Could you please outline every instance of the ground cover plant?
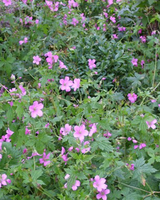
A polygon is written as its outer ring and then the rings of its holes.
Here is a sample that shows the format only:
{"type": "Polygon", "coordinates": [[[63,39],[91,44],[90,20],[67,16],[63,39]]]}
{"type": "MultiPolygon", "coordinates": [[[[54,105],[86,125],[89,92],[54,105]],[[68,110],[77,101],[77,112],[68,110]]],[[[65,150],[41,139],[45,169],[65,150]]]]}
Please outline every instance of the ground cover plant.
{"type": "Polygon", "coordinates": [[[50,1],[36,0],[0,0],[0,7],[0,130],[0,200],[42,200],[74,200],[91,200],[95,199],[112,200],[160,200],[160,133],[159,129],[160,115],[160,38],[159,34],[160,10],[160,3],[155,0],[75,0],[50,1]]]}

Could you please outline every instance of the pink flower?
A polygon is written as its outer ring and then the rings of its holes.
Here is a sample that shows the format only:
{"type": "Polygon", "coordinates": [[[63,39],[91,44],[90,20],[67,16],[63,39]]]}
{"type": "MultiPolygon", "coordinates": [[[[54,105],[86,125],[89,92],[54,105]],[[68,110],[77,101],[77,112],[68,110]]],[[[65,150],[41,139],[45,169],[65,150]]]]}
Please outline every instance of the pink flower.
{"type": "Polygon", "coordinates": [[[2,0],[2,1],[5,5],[6,6],[12,5],[12,1],[10,0],[2,0]]]}
{"type": "Polygon", "coordinates": [[[96,63],[95,65],[96,60],[94,58],[93,60],[89,59],[88,61],[89,69],[97,68],[96,67],[96,63]]]}
{"type": "Polygon", "coordinates": [[[90,137],[95,133],[97,132],[97,128],[95,122],[92,126],[91,131],[90,129],[89,135],[90,137]]]}
{"type": "Polygon", "coordinates": [[[68,163],[66,163],[68,160],[67,155],[69,154],[63,154],[65,153],[65,149],[66,148],[62,147],[61,154],[62,158],[66,165],[68,163]]]}
{"type": "Polygon", "coordinates": [[[138,63],[138,59],[133,58],[131,62],[132,62],[133,65],[137,67],[138,65],[137,61],[138,63]]]}
{"type": "Polygon", "coordinates": [[[155,129],[156,128],[155,123],[157,123],[157,120],[155,118],[154,120],[150,121],[152,122],[146,121],[146,123],[149,129],[150,128],[155,129]]]}
{"type": "Polygon", "coordinates": [[[107,185],[105,184],[106,180],[104,178],[100,178],[97,174],[94,179],[95,182],[93,183],[93,187],[96,188],[98,192],[101,192],[102,190],[107,188],[107,185]]]}
{"type": "Polygon", "coordinates": [[[36,118],[38,115],[39,117],[43,116],[43,112],[40,110],[43,109],[43,104],[41,103],[38,104],[38,101],[34,101],[33,105],[29,106],[29,110],[31,113],[32,118],[36,118]]]}
{"type": "Polygon", "coordinates": [[[25,133],[26,135],[31,133],[31,129],[30,131],[26,126],[25,129],[25,133]]]}
{"type": "Polygon", "coordinates": [[[85,125],[80,125],[82,126],[75,126],[74,128],[75,132],[74,133],[74,137],[80,139],[78,140],[83,141],[85,136],[89,135],[88,134],[88,132],[89,131],[85,130],[85,125]]]}
{"type": "Polygon", "coordinates": [[[24,43],[27,43],[28,42],[28,38],[26,36],[24,39],[24,43]]]}
{"type": "Polygon", "coordinates": [[[106,195],[110,193],[110,190],[108,189],[105,190],[104,188],[100,193],[96,195],[97,200],[98,199],[102,199],[101,198],[104,200],[107,200],[107,196],[106,195]]]}
{"type": "Polygon", "coordinates": [[[130,168],[129,169],[133,171],[134,171],[134,164],[131,164],[130,168]]]}
{"type": "Polygon", "coordinates": [[[141,65],[143,69],[145,62],[144,60],[141,60],[141,65]]]}
{"type": "Polygon", "coordinates": [[[19,41],[19,43],[21,46],[24,42],[25,41],[19,41]]]}
{"type": "Polygon", "coordinates": [[[64,129],[63,126],[60,130],[60,133],[65,136],[65,135],[69,134],[69,131],[70,133],[72,128],[69,124],[65,124],[65,125],[64,129]]]}
{"type": "Polygon", "coordinates": [[[8,128],[6,132],[8,137],[12,137],[10,136],[15,132],[12,131],[8,128]]]}
{"type": "Polygon", "coordinates": [[[22,0],[22,1],[25,5],[27,2],[27,0],[22,0]]]}
{"type": "Polygon", "coordinates": [[[142,29],[141,28],[138,32],[140,35],[142,33],[142,29]]]}
{"type": "Polygon", "coordinates": [[[22,94],[21,93],[22,96],[26,95],[26,91],[24,87],[21,85],[19,85],[19,89],[21,90],[22,94]]]}
{"type": "Polygon", "coordinates": [[[144,36],[140,36],[141,42],[144,43],[146,42],[146,37],[144,36]]]}
{"type": "Polygon", "coordinates": [[[137,100],[137,95],[134,93],[130,94],[132,93],[130,93],[127,95],[130,102],[133,103],[137,100]]]}
{"type": "Polygon", "coordinates": [[[108,13],[104,12],[103,13],[106,18],[108,18],[108,13]]]}
{"type": "Polygon", "coordinates": [[[113,4],[113,0],[108,0],[108,4],[110,5],[113,4]]]}
{"type": "Polygon", "coordinates": [[[39,65],[39,64],[41,60],[41,58],[37,55],[38,56],[33,56],[33,60],[34,58],[33,63],[34,63],[38,65],[39,65]]]}
{"type": "Polygon", "coordinates": [[[103,136],[108,138],[112,136],[112,135],[108,130],[107,133],[104,133],[103,136]]]}
{"type": "Polygon", "coordinates": [[[5,185],[6,187],[8,181],[9,184],[10,180],[8,178],[7,180],[7,175],[6,174],[2,174],[1,176],[0,174],[0,188],[3,186],[1,185],[5,185]]]}
{"type": "Polygon", "coordinates": [[[73,84],[73,82],[68,78],[70,77],[66,76],[65,79],[60,79],[61,88],[60,86],[61,90],[65,90],[67,92],[71,91],[71,88],[70,88],[73,84]]]}
{"type": "Polygon", "coordinates": [[[72,20],[71,25],[72,23],[75,27],[79,22],[76,18],[72,18],[72,20]]]}
{"type": "Polygon", "coordinates": [[[9,102],[8,102],[12,108],[13,104],[13,101],[9,102]]]}
{"type": "Polygon", "coordinates": [[[80,86],[80,79],[75,78],[73,83],[72,87],[74,90],[75,92],[80,86]]]}
{"type": "Polygon", "coordinates": [[[116,23],[116,18],[112,16],[111,15],[110,20],[114,23],[116,23]]]}
{"type": "Polygon", "coordinates": [[[139,146],[138,145],[134,145],[134,149],[137,149],[139,146]]]}
{"type": "Polygon", "coordinates": [[[142,143],[139,145],[139,149],[141,149],[147,146],[146,145],[145,143],[142,143]]]}
{"type": "Polygon", "coordinates": [[[156,34],[156,30],[152,31],[151,35],[155,35],[156,34]]]}
{"type": "Polygon", "coordinates": [[[118,36],[115,34],[111,35],[113,36],[113,39],[118,39],[118,36]]]}
{"type": "Polygon", "coordinates": [[[72,191],[73,189],[74,191],[78,189],[76,188],[80,186],[80,181],[78,180],[77,179],[75,183],[72,187],[72,191]]]}
{"type": "Polygon", "coordinates": [[[156,102],[156,99],[152,99],[151,102],[154,103],[156,102]]]}
{"type": "Polygon", "coordinates": [[[47,155],[46,155],[45,151],[43,154],[43,158],[40,158],[39,161],[41,164],[44,163],[44,167],[45,166],[51,163],[50,159],[49,161],[50,153],[47,155]]]}
{"type": "Polygon", "coordinates": [[[39,20],[37,18],[35,21],[36,24],[39,24],[39,20]]]}
{"type": "Polygon", "coordinates": [[[59,67],[62,69],[63,68],[67,70],[69,69],[64,65],[65,64],[61,61],[59,61],[59,67]]]}

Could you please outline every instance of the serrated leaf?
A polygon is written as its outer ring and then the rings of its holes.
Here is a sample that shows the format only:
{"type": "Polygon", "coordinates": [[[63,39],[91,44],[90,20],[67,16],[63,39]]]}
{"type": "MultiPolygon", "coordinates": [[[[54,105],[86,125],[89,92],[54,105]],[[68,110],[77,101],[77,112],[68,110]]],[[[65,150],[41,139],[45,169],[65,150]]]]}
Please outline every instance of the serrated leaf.
{"type": "Polygon", "coordinates": [[[113,148],[110,143],[108,139],[104,137],[99,137],[97,138],[96,139],[92,144],[91,146],[92,148],[91,147],[92,151],[92,152],[96,150],[98,148],[100,148],[102,150],[109,151],[107,152],[113,151],[113,148]]]}
{"type": "Polygon", "coordinates": [[[85,162],[89,162],[94,156],[95,158],[95,155],[83,155],[82,159],[84,163],[85,162]]]}
{"type": "Polygon", "coordinates": [[[139,159],[137,159],[134,163],[134,165],[135,169],[133,173],[134,174],[133,177],[135,179],[139,178],[138,179],[141,183],[141,176],[144,175],[149,175],[156,172],[157,170],[151,166],[152,165],[148,163],[146,164],[145,165],[145,161],[143,157],[139,159]]]}
{"type": "Polygon", "coordinates": [[[148,0],[148,2],[150,6],[157,1],[155,0],[148,0]]]}
{"type": "Polygon", "coordinates": [[[7,119],[10,123],[13,119],[14,117],[14,114],[12,108],[9,108],[6,114],[7,119]]]}
{"type": "Polygon", "coordinates": [[[72,188],[71,187],[75,184],[76,178],[75,174],[71,174],[67,181],[67,188],[68,190],[72,188]]]}
{"type": "Polygon", "coordinates": [[[35,170],[31,172],[31,176],[34,181],[38,179],[43,173],[44,172],[40,169],[41,170],[35,170]]]}
{"type": "Polygon", "coordinates": [[[22,104],[18,104],[16,110],[17,115],[20,119],[21,118],[23,113],[24,113],[23,105],[22,104]]]}

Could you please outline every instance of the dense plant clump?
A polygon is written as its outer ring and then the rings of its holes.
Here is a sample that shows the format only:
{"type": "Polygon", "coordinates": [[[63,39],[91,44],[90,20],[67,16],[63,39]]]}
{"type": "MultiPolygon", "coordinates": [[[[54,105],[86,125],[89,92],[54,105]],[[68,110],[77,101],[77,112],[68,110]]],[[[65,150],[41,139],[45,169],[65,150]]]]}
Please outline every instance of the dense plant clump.
{"type": "Polygon", "coordinates": [[[155,0],[67,0],[58,1],[44,0],[1,0],[0,5],[0,125],[1,130],[0,139],[0,200],[51,200],[91,200],[95,199],[110,200],[160,200],[160,173],[159,169],[160,159],[160,134],[159,130],[160,116],[160,38],[159,34],[160,10],[160,3],[155,0]]]}

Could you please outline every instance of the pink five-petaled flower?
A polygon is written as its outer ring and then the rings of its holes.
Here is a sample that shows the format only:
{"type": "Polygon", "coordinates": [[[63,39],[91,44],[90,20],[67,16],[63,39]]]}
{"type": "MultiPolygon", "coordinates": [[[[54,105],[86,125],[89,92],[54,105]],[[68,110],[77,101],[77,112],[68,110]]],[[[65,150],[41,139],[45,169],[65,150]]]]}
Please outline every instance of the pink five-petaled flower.
{"type": "Polygon", "coordinates": [[[79,22],[76,18],[72,18],[72,20],[71,25],[72,23],[75,27],[79,22]]]}
{"type": "Polygon", "coordinates": [[[85,129],[85,125],[80,125],[82,126],[75,126],[74,128],[75,132],[74,133],[74,137],[77,138],[82,142],[84,139],[84,137],[88,135],[88,131],[86,130],[85,129]]]}
{"type": "Polygon", "coordinates": [[[130,102],[133,103],[137,100],[137,95],[134,93],[130,94],[132,93],[130,93],[127,95],[130,102]]]}
{"type": "Polygon", "coordinates": [[[0,174],[0,187],[1,189],[2,185],[7,185],[7,181],[9,183],[11,183],[11,180],[10,179],[6,179],[7,177],[7,175],[6,174],[2,174],[1,176],[0,174]]]}
{"type": "Polygon", "coordinates": [[[133,58],[131,62],[132,62],[133,65],[137,67],[138,65],[137,61],[138,63],[138,59],[134,58],[133,58]]]}
{"type": "Polygon", "coordinates": [[[60,86],[61,90],[65,90],[66,92],[70,92],[71,90],[71,88],[70,88],[73,84],[73,82],[68,78],[70,77],[66,76],[65,79],[60,79],[61,88],[60,86]]]}
{"type": "Polygon", "coordinates": [[[139,149],[141,149],[147,146],[146,145],[145,143],[142,143],[139,145],[139,149]]]}
{"type": "Polygon", "coordinates": [[[72,87],[74,90],[75,92],[80,86],[80,79],[75,78],[73,83],[72,87]]]}
{"type": "Polygon", "coordinates": [[[114,23],[116,23],[116,18],[112,16],[111,15],[110,20],[114,23]]]}
{"type": "Polygon", "coordinates": [[[45,166],[49,164],[50,164],[51,161],[49,160],[50,154],[50,153],[46,155],[45,151],[43,154],[43,158],[40,158],[39,161],[42,165],[43,162],[44,166],[45,166]]]}
{"type": "Polygon", "coordinates": [[[108,189],[104,190],[104,188],[100,193],[96,195],[97,200],[98,199],[102,199],[101,198],[104,200],[107,200],[107,194],[111,193],[110,192],[110,190],[108,189]]]}
{"type": "Polygon", "coordinates": [[[33,56],[33,63],[35,63],[36,65],[40,65],[39,64],[41,60],[41,58],[37,55],[38,56],[33,56]]]}
{"type": "Polygon", "coordinates": [[[157,120],[155,118],[154,120],[150,121],[152,122],[146,121],[146,123],[149,129],[150,128],[155,129],[156,128],[155,123],[157,123],[157,120]]]}
{"type": "Polygon", "coordinates": [[[97,189],[98,192],[101,192],[102,190],[107,188],[107,185],[105,184],[106,180],[104,178],[100,178],[97,174],[94,179],[93,187],[97,189]]]}
{"type": "Polygon", "coordinates": [[[66,135],[70,133],[68,132],[70,132],[72,128],[69,124],[65,124],[65,127],[61,127],[60,132],[61,134],[65,136],[66,135]]]}
{"type": "Polygon", "coordinates": [[[140,36],[141,42],[144,43],[146,42],[146,37],[144,36],[140,36]]]}
{"type": "Polygon", "coordinates": [[[12,137],[10,136],[15,132],[12,131],[8,128],[6,132],[8,137],[12,137]]]}
{"type": "Polygon", "coordinates": [[[88,61],[89,69],[97,68],[96,67],[96,63],[95,65],[96,60],[94,58],[93,60],[89,59],[88,61]]]}
{"type": "Polygon", "coordinates": [[[108,4],[110,5],[113,4],[113,0],[108,0],[108,4]]]}
{"type": "Polygon", "coordinates": [[[43,104],[42,103],[38,103],[38,101],[34,101],[33,105],[29,106],[29,111],[31,112],[31,116],[32,118],[36,118],[38,115],[39,117],[43,116],[43,112],[40,110],[43,109],[43,104]]]}
{"type": "Polygon", "coordinates": [[[78,180],[76,180],[74,185],[72,186],[72,190],[74,190],[74,191],[78,189],[76,188],[80,186],[80,181],[78,180]]]}
{"type": "Polygon", "coordinates": [[[10,0],[2,0],[6,7],[7,6],[8,6],[12,4],[12,1],[10,0]]]}
{"type": "Polygon", "coordinates": [[[97,128],[95,122],[92,126],[91,131],[90,129],[89,135],[90,137],[95,133],[97,132],[97,128]]]}

